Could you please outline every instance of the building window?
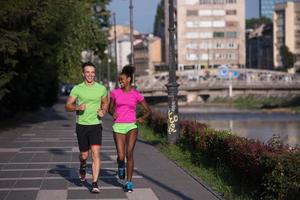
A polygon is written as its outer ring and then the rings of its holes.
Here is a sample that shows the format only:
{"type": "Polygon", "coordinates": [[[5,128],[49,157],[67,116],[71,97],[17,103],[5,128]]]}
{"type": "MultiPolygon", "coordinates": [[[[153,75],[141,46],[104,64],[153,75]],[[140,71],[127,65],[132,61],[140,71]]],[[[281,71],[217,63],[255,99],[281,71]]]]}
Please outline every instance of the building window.
{"type": "Polygon", "coordinates": [[[199,27],[212,27],[212,22],[210,21],[199,21],[199,27]]]}
{"type": "Polygon", "coordinates": [[[226,15],[236,15],[237,13],[237,11],[235,10],[226,10],[226,15]]]}
{"type": "Polygon", "coordinates": [[[195,54],[188,53],[186,56],[186,58],[187,60],[192,61],[198,60],[198,56],[195,54]]]}
{"type": "Polygon", "coordinates": [[[193,43],[191,42],[187,44],[187,48],[190,49],[198,49],[198,47],[197,43],[193,43]]]}
{"type": "Polygon", "coordinates": [[[185,0],[185,4],[188,5],[194,5],[198,3],[198,0],[185,0]]]}
{"type": "Polygon", "coordinates": [[[213,15],[216,16],[224,16],[225,15],[225,11],[223,10],[213,10],[213,15]]]}
{"type": "Polygon", "coordinates": [[[213,27],[219,28],[220,27],[225,27],[225,21],[213,21],[213,27]]]}
{"type": "Polygon", "coordinates": [[[199,11],[199,16],[211,16],[212,14],[212,10],[199,10],[198,13],[199,11]]]}
{"type": "Polygon", "coordinates": [[[197,32],[187,32],[186,34],[186,38],[190,39],[194,39],[199,37],[199,33],[197,32]]]}
{"type": "Polygon", "coordinates": [[[214,32],[213,35],[214,38],[224,38],[225,33],[223,32],[214,32]]]}
{"type": "Polygon", "coordinates": [[[231,4],[236,4],[237,2],[237,0],[226,0],[226,3],[231,4]]]}
{"type": "Polygon", "coordinates": [[[187,10],[186,15],[189,16],[198,16],[198,10],[187,10]]]}
{"type": "Polygon", "coordinates": [[[200,36],[199,34],[200,38],[212,38],[213,37],[213,33],[211,32],[200,32],[200,36]]]}
{"type": "Polygon", "coordinates": [[[238,26],[238,22],[234,21],[226,21],[226,27],[237,27],[238,26]]]}
{"type": "Polygon", "coordinates": [[[237,32],[227,32],[226,35],[227,38],[236,38],[237,36],[237,32]]]}

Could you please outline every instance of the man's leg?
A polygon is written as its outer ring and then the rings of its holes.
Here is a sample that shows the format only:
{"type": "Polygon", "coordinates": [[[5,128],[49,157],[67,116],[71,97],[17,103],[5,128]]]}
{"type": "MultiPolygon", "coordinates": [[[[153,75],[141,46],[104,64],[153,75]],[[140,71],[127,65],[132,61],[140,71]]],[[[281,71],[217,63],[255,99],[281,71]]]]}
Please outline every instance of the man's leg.
{"type": "Polygon", "coordinates": [[[79,171],[80,179],[81,181],[85,181],[86,179],[85,180],[86,174],[86,160],[88,159],[89,151],[82,151],[81,153],[80,151],[79,157],[80,163],[80,167],[79,171]]]}
{"type": "Polygon", "coordinates": [[[92,158],[93,162],[92,163],[92,173],[93,171],[92,178],[93,182],[97,182],[98,180],[100,168],[100,145],[93,145],[91,146],[92,158]]]}

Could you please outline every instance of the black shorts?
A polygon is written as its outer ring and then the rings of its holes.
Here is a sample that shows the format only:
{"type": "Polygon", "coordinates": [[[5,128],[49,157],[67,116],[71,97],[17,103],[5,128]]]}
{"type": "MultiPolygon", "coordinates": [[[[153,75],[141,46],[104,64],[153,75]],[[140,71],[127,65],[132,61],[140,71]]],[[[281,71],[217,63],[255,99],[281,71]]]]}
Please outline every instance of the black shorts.
{"type": "Polygon", "coordinates": [[[102,126],[101,124],[93,125],[84,125],[76,124],[76,131],[78,142],[80,152],[81,151],[87,151],[89,150],[91,145],[101,145],[102,143],[102,126]]]}

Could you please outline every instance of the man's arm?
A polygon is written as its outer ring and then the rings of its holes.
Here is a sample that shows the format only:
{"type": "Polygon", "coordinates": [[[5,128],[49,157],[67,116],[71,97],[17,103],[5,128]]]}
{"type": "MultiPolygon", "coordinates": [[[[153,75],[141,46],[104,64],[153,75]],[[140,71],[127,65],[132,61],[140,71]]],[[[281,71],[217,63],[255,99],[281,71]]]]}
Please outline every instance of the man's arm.
{"type": "Polygon", "coordinates": [[[101,108],[98,112],[98,114],[101,118],[102,117],[108,112],[109,102],[108,96],[107,95],[101,98],[101,108]]]}
{"type": "Polygon", "coordinates": [[[85,110],[85,104],[75,105],[76,98],[71,96],[70,95],[67,99],[65,106],[65,110],[70,112],[75,111],[81,111],[85,110]]]}

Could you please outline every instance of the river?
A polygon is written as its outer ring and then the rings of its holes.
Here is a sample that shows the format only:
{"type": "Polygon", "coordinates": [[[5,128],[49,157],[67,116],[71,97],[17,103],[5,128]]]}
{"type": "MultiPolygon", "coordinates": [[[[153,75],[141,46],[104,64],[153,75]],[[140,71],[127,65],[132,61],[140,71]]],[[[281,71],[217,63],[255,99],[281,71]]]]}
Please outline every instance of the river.
{"type": "MultiPolygon", "coordinates": [[[[299,145],[300,143],[300,114],[284,113],[273,112],[273,113],[261,111],[262,110],[241,110],[236,108],[203,105],[199,106],[179,106],[179,115],[181,119],[195,120],[207,124],[212,128],[220,130],[231,130],[235,134],[239,136],[255,139],[258,139],[263,142],[267,142],[274,134],[281,137],[280,138],[283,142],[292,146],[299,145]]],[[[155,106],[154,109],[162,112],[166,112],[167,108],[166,106],[155,106]]]]}

